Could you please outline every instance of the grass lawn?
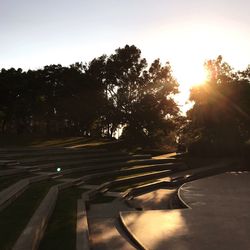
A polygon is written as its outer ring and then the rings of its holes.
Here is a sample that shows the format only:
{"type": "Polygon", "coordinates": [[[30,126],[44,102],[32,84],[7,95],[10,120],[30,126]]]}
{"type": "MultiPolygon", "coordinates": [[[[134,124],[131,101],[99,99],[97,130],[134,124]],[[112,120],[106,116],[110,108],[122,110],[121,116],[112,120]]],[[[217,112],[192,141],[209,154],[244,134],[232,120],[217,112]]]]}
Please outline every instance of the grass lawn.
{"type": "Polygon", "coordinates": [[[58,249],[63,250],[75,250],[76,244],[76,235],[75,228],[76,230],[77,210],[77,199],[79,199],[81,195],[85,190],[83,189],[71,188],[60,192],[58,198],[56,206],[52,216],[50,220],[46,231],[43,239],[40,245],[39,250],[54,250],[58,249]]]}
{"type": "Polygon", "coordinates": [[[90,139],[89,138],[79,137],[49,137],[43,136],[43,137],[28,135],[5,135],[7,136],[2,135],[0,138],[0,147],[14,147],[33,146],[38,147],[36,146],[43,147],[63,146],[67,146],[74,145],[80,143],[88,143],[90,139]]]}
{"type": "Polygon", "coordinates": [[[0,212],[0,250],[8,250],[12,248],[15,242],[23,230],[36,209],[48,191],[50,187],[55,184],[51,182],[45,181],[47,182],[42,182],[34,184],[19,197],[9,206],[0,212]]]}
{"type": "Polygon", "coordinates": [[[145,175],[146,174],[151,174],[160,172],[158,171],[150,171],[150,169],[146,170],[139,170],[138,172],[124,173],[120,172],[114,173],[110,172],[107,176],[100,177],[96,177],[86,181],[87,184],[94,185],[99,185],[108,181],[112,181],[119,180],[136,177],[145,175]]]}
{"type": "Polygon", "coordinates": [[[113,140],[102,138],[96,139],[88,137],[55,137],[43,136],[23,135],[0,135],[0,147],[10,147],[8,148],[17,147],[61,147],[84,148],[104,148],[118,149],[123,148],[123,143],[113,140]]]}

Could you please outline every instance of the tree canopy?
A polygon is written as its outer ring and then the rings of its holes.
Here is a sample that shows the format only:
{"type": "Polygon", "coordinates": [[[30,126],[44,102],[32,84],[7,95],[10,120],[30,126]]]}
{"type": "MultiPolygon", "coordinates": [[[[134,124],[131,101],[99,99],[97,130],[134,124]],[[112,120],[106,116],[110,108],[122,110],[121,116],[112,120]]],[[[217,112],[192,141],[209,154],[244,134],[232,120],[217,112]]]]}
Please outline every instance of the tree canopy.
{"type": "Polygon", "coordinates": [[[178,83],[173,75],[170,63],[162,64],[158,58],[150,64],[141,55],[140,49],[133,45],[117,49],[110,55],[102,55],[85,64],[77,62],[67,67],[60,65],[47,65],[41,69],[24,71],[20,68],[1,69],[0,74],[0,134],[73,135],[81,135],[99,137],[114,137],[117,131],[122,131],[121,137],[129,140],[132,144],[152,145],[151,143],[171,140],[189,144],[190,150],[205,153],[213,152],[231,153],[238,150],[250,138],[250,65],[246,70],[236,71],[220,56],[213,60],[206,61],[204,65],[208,73],[208,77],[205,83],[195,86],[191,90],[190,99],[195,104],[187,113],[187,117],[181,115],[175,96],[178,92],[178,83]]]}
{"type": "Polygon", "coordinates": [[[158,58],[149,66],[146,59],[141,57],[141,52],[137,47],[126,45],[124,48],[118,48],[111,56],[104,55],[94,59],[87,64],[76,63],[67,67],[60,65],[48,65],[38,70],[30,70],[26,72],[21,69],[1,69],[0,74],[0,111],[1,133],[14,133],[18,134],[25,133],[102,136],[113,137],[118,128],[123,128],[123,137],[135,138],[139,141],[168,135],[176,127],[175,120],[179,114],[179,109],[173,97],[178,91],[178,84],[174,77],[169,63],[162,65],[158,58]]]}
{"type": "Polygon", "coordinates": [[[193,138],[207,146],[202,147],[198,146],[204,153],[207,151],[223,152],[227,153],[235,151],[237,152],[239,148],[245,141],[249,139],[250,133],[250,76],[249,74],[250,70],[249,66],[245,71],[234,71],[228,63],[224,62],[220,55],[217,59],[208,61],[204,64],[208,72],[208,78],[206,83],[192,88],[190,98],[194,103],[193,108],[188,112],[189,124],[188,130],[193,132],[193,138]]]}

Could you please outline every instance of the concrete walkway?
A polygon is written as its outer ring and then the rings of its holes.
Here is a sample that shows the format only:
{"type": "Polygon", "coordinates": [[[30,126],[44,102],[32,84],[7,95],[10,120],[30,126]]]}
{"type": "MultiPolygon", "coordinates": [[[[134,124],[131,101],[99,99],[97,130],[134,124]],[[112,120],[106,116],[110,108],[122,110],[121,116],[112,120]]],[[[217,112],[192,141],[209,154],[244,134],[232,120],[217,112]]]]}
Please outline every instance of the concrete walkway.
{"type": "Polygon", "coordinates": [[[156,210],[167,209],[171,206],[170,205],[169,203],[172,196],[177,191],[175,190],[163,189],[159,189],[136,197],[134,199],[130,200],[131,204],[134,204],[135,207],[140,207],[144,210],[156,210]]]}
{"type": "Polygon", "coordinates": [[[134,210],[127,206],[124,202],[119,200],[114,201],[109,203],[97,204],[91,205],[88,214],[89,230],[91,245],[91,249],[96,250],[128,250],[135,249],[128,241],[123,234],[119,228],[120,228],[118,221],[119,211],[129,211],[134,210]]]}
{"type": "Polygon", "coordinates": [[[117,218],[92,218],[89,226],[91,245],[91,249],[96,250],[132,250],[136,249],[127,241],[127,239],[122,236],[119,231],[119,227],[118,223],[117,218]]]}
{"type": "Polygon", "coordinates": [[[250,240],[249,236],[250,228],[250,174],[246,173],[238,174],[226,173],[185,184],[180,191],[181,198],[193,209],[159,210],[140,212],[122,212],[122,218],[130,232],[148,249],[153,250],[209,250],[213,249],[224,250],[243,250],[250,249],[250,240]]]}

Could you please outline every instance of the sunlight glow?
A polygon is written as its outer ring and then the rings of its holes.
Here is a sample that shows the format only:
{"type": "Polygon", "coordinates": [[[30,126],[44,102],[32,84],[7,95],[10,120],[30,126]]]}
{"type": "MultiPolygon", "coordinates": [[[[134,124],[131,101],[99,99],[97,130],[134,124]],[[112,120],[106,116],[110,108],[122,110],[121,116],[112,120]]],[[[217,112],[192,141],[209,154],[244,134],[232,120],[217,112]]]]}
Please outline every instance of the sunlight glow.
{"type": "Polygon", "coordinates": [[[141,39],[143,43],[140,47],[152,60],[157,56],[163,60],[169,61],[173,70],[173,74],[177,79],[180,85],[179,88],[180,93],[176,98],[184,114],[188,109],[186,105],[189,98],[189,89],[194,85],[202,83],[206,78],[206,74],[203,67],[205,60],[214,59],[222,54],[224,60],[230,64],[234,68],[239,69],[243,69],[247,67],[248,60],[250,53],[249,41],[250,37],[249,33],[244,25],[239,26],[237,22],[225,20],[221,18],[212,19],[205,16],[198,18],[191,18],[184,23],[162,22],[157,29],[148,30],[146,33],[141,35],[141,39]]]}
{"type": "Polygon", "coordinates": [[[180,106],[181,111],[186,114],[186,111],[192,107],[192,103],[190,102],[189,101],[190,90],[193,86],[202,84],[206,81],[207,77],[207,73],[205,69],[202,64],[203,63],[192,63],[182,62],[182,63],[175,64],[173,68],[173,72],[179,83],[179,89],[180,93],[175,97],[177,101],[180,106]]]}
{"type": "MultiPolygon", "coordinates": [[[[158,210],[144,211],[143,213],[133,212],[123,212],[122,215],[123,221],[130,232],[132,232],[136,237],[144,246],[147,249],[156,249],[159,244],[165,244],[174,240],[178,237],[185,236],[188,231],[188,226],[183,215],[186,211],[180,209],[171,211],[158,210]]],[[[180,247],[179,249],[184,249],[180,247]]]]}
{"type": "Polygon", "coordinates": [[[206,72],[202,66],[198,65],[187,64],[183,65],[184,64],[178,64],[175,69],[174,72],[174,74],[178,81],[182,89],[190,89],[192,86],[197,85],[204,83],[207,78],[207,76],[206,72]]]}

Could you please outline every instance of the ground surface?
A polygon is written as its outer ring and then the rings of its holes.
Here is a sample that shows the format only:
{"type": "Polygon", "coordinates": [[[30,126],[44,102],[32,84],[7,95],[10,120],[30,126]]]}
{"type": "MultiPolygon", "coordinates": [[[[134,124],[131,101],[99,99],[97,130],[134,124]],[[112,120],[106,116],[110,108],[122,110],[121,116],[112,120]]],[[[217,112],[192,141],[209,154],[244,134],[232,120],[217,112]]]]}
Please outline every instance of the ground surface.
{"type": "Polygon", "coordinates": [[[61,184],[67,189],[59,191],[58,199],[54,194],[55,207],[47,227],[39,249],[57,249],[74,250],[76,246],[85,247],[85,243],[95,250],[119,250],[138,249],[138,241],[148,249],[156,250],[167,249],[181,250],[188,249],[250,249],[247,232],[250,228],[248,212],[249,208],[249,174],[226,174],[195,181],[183,186],[180,193],[191,209],[179,209],[183,207],[176,195],[179,186],[184,183],[234,169],[239,169],[238,162],[233,158],[224,159],[216,158],[194,158],[185,154],[167,153],[160,150],[152,150],[152,157],[148,154],[128,153],[122,141],[100,140],[92,140],[88,138],[73,138],[38,140],[27,138],[28,147],[19,148],[9,141],[10,148],[0,148],[0,199],[2,194],[2,201],[6,202],[6,194],[14,195],[21,190],[23,182],[19,183],[21,179],[37,175],[45,179],[38,183],[31,183],[23,193],[11,205],[0,212],[3,240],[0,233],[0,249],[11,249],[17,238],[25,228],[27,223],[51,187],[61,184]],[[84,242],[76,240],[78,220],[78,198],[88,209],[83,211],[89,227],[81,226],[89,237],[84,237],[84,242]],[[37,195],[38,191],[32,189],[37,186],[41,193],[40,198],[30,199],[29,192],[33,195],[37,195]],[[130,231],[136,238],[131,241],[130,231]],[[58,166],[62,169],[56,172],[58,166]],[[69,188],[69,184],[74,186],[69,188]]]}
{"type": "Polygon", "coordinates": [[[191,207],[186,209],[166,210],[154,210],[142,212],[124,212],[123,216],[126,226],[147,249],[156,250],[164,250],[168,249],[172,250],[209,250],[214,249],[231,250],[238,249],[243,250],[250,249],[250,240],[249,236],[250,226],[250,216],[249,212],[250,206],[250,173],[227,173],[187,183],[181,188],[180,192],[181,198],[191,207]]]}

